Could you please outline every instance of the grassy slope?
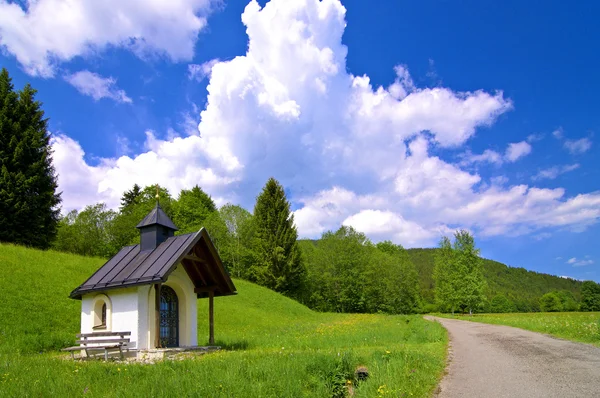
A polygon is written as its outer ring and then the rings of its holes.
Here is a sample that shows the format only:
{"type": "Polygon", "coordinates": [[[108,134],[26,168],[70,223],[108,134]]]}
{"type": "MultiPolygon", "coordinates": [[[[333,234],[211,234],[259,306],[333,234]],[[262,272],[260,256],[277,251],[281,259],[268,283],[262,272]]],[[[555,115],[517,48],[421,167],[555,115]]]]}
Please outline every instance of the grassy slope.
{"type": "MultiPolygon", "coordinates": [[[[297,303],[271,291],[241,280],[235,280],[239,295],[215,299],[216,336],[218,343],[227,349],[220,352],[180,361],[168,361],[153,365],[106,363],[99,361],[74,362],[66,359],[57,350],[72,343],[79,328],[80,302],[68,298],[68,293],[103,263],[102,259],[87,258],[48,251],[44,252],[0,244],[0,288],[2,303],[0,310],[0,396],[108,396],[296,397],[309,396],[322,397],[331,396],[334,388],[348,378],[357,365],[366,365],[370,372],[370,378],[356,389],[356,397],[395,396],[428,396],[435,385],[444,367],[446,333],[439,325],[425,321],[418,317],[316,313],[297,303]]],[[[201,343],[207,340],[207,303],[202,299],[199,303],[199,339],[201,343]]]]}
{"type": "Polygon", "coordinates": [[[506,325],[543,333],[570,340],[587,343],[600,347],[600,313],[587,312],[583,313],[577,313],[569,312],[567,313],[541,313],[519,314],[478,314],[471,316],[464,316],[438,315],[445,317],[470,321],[494,324],[506,325]]]}
{"type": "MultiPolygon", "coordinates": [[[[581,282],[526,270],[522,268],[509,267],[501,263],[492,260],[484,259],[484,274],[488,283],[490,298],[499,293],[505,294],[512,299],[536,300],[547,292],[555,290],[567,290],[571,292],[579,299],[581,282]]],[[[428,302],[433,302],[433,274],[435,249],[409,249],[408,252],[419,273],[422,293],[428,302]]]]}

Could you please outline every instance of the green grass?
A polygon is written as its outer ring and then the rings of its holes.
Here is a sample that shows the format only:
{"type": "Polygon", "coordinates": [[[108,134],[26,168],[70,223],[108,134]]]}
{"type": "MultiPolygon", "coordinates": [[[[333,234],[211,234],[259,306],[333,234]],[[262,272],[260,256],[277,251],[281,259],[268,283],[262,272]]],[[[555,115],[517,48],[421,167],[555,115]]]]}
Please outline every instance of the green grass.
{"type": "Polygon", "coordinates": [[[465,315],[459,316],[453,316],[446,314],[440,316],[477,322],[512,326],[524,329],[547,334],[557,337],[574,341],[593,344],[594,345],[600,347],[600,313],[596,312],[566,312],[564,313],[521,313],[499,314],[476,314],[472,316],[465,315]]]}
{"type": "MultiPolygon", "coordinates": [[[[396,316],[317,313],[272,291],[241,280],[235,280],[238,296],[215,298],[215,328],[217,343],[224,347],[222,351],[179,361],[166,361],[151,365],[95,361],[72,361],[59,351],[61,347],[72,345],[79,328],[80,301],[68,299],[69,293],[105,261],[53,252],[45,252],[0,244],[0,396],[121,397],[137,396],[260,397],[330,397],[345,391],[341,386],[351,380],[356,397],[399,396],[430,396],[444,368],[447,339],[446,331],[436,323],[428,322],[417,316],[396,316]],[[371,374],[368,380],[357,384],[353,377],[354,368],[365,365],[371,374]]],[[[205,343],[208,337],[207,300],[199,300],[199,343],[205,343]]]]}

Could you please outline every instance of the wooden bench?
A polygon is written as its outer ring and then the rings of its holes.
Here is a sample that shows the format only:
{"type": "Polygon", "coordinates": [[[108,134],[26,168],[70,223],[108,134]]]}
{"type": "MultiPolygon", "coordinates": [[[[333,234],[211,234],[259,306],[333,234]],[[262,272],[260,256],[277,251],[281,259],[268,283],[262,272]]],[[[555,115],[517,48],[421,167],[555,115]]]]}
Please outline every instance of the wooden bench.
{"type": "Polygon", "coordinates": [[[127,337],[130,336],[132,332],[97,332],[93,333],[77,334],[76,336],[79,340],[75,341],[80,346],[75,346],[62,349],[62,351],[70,351],[73,359],[74,359],[74,351],[85,351],[87,357],[89,357],[89,351],[96,350],[104,350],[104,354],[105,360],[108,360],[108,351],[118,349],[120,353],[121,358],[123,358],[123,348],[127,348],[127,344],[131,340],[127,337]]]}

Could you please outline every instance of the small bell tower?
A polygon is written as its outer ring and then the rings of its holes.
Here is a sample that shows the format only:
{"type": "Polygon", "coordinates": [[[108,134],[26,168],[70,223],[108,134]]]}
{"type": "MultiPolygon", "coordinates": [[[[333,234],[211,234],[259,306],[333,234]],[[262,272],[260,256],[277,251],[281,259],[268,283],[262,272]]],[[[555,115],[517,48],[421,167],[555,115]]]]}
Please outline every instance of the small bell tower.
{"type": "Polygon", "coordinates": [[[161,208],[159,202],[159,188],[157,183],[156,190],[156,206],[151,211],[136,227],[140,232],[140,251],[144,251],[153,250],[170,237],[174,236],[174,232],[178,230],[172,221],[161,208]]]}

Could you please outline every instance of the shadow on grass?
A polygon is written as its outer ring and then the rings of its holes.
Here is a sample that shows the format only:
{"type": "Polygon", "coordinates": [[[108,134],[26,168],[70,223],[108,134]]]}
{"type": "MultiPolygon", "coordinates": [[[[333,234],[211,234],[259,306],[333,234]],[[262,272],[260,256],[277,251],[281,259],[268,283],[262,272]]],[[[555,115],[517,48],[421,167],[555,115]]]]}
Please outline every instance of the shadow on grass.
{"type": "Polygon", "coordinates": [[[218,339],[215,343],[216,346],[220,346],[223,350],[235,351],[248,349],[250,346],[249,342],[246,340],[232,341],[234,342],[218,341],[218,339]]]}

